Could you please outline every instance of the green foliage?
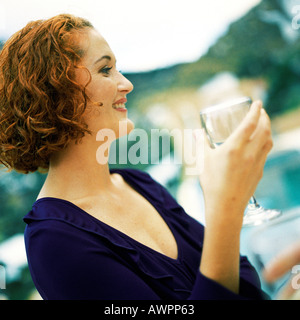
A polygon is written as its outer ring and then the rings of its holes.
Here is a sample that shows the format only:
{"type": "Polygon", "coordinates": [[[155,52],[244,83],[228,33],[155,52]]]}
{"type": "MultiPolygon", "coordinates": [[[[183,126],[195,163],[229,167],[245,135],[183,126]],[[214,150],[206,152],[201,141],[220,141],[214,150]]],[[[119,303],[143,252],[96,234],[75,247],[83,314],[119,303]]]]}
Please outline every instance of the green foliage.
{"type": "Polygon", "coordinates": [[[25,225],[22,219],[25,214],[30,210],[33,203],[45,178],[45,175],[34,173],[26,175],[14,172],[6,173],[3,168],[0,172],[0,242],[18,233],[23,233],[25,225]]]}
{"type": "Polygon", "coordinates": [[[266,103],[269,107],[268,111],[271,116],[277,115],[288,110],[300,106],[300,95],[296,94],[299,87],[300,65],[300,31],[292,30],[292,17],[288,16],[281,1],[269,0],[263,0],[260,4],[252,9],[243,17],[230,25],[227,31],[198,61],[172,66],[168,68],[137,74],[130,74],[126,75],[136,85],[130,105],[134,108],[142,108],[139,104],[141,97],[150,96],[158,92],[170,90],[176,88],[198,88],[219,72],[230,71],[240,78],[261,78],[266,80],[269,88],[266,103]],[[270,15],[279,16],[286,22],[283,26],[295,39],[289,39],[284,33],[280,24],[270,20],[270,15]]]}

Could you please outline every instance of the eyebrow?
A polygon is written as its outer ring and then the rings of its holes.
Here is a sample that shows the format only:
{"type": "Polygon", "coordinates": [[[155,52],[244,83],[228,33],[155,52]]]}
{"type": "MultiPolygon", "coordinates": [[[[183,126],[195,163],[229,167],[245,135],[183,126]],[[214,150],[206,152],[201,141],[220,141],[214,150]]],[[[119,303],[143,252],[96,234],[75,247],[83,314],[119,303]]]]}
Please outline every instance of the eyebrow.
{"type": "Polygon", "coordinates": [[[112,58],[110,56],[106,55],[103,56],[95,61],[94,66],[96,64],[102,60],[106,59],[107,60],[112,60],[112,58]]]}

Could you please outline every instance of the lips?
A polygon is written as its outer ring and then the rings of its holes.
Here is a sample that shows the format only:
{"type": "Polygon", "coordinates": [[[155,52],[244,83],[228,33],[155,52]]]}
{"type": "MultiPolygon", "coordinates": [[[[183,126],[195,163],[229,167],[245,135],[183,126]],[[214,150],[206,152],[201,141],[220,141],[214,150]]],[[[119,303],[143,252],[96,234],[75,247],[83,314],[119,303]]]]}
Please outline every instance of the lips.
{"type": "Polygon", "coordinates": [[[122,110],[127,110],[125,106],[125,104],[127,101],[127,99],[125,98],[121,98],[123,99],[120,99],[113,103],[112,107],[117,110],[121,111],[122,110]]]}

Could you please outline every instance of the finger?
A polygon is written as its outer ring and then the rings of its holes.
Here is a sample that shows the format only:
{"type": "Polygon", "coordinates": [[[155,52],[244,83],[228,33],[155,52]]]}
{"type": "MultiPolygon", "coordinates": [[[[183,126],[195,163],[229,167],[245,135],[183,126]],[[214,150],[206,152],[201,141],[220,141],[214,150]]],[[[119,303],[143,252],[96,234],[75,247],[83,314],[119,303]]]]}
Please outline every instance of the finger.
{"type": "Polygon", "coordinates": [[[279,300],[299,300],[300,296],[300,290],[298,289],[293,288],[292,282],[291,280],[281,289],[280,290],[276,296],[276,299],[279,300]]]}
{"type": "Polygon", "coordinates": [[[299,264],[300,262],[300,243],[296,243],[280,253],[269,263],[263,273],[264,278],[267,282],[271,282],[276,280],[282,276],[287,272],[295,265],[299,264]]]}
{"type": "Polygon", "coordinates": [[[260,115],[257,127],[256,128],[251,137],[251,141],[254,140],[255,144],[259,147],[263,147],[267,144],[272,144],[271,123],[269,117],[265,111],[264,109],[261,109],[260,115]]]}
{"type": "Polygon", "coordinates": [[[256,164],[263,169],[265,163],[268,155],[271,150],[273,146],[273,141],[272,137],[271,130],[270,120],[265,111],[262,108],[261,112],[261,116],[257,127],[250,140],[249,146],[249,150],[248,150],[255,159],[256,164]]]}
{"type": "Polygon", "coordinates": [[[243,120],[238,127],[229,138],[230,139],[235,139],[237,144],[238,143],[243,143],[250,140],[252,135],[255,131],[258,125],[261,114],[262,105],[261,101],[255,101],[251,106],[249,111],[243,120]]]}

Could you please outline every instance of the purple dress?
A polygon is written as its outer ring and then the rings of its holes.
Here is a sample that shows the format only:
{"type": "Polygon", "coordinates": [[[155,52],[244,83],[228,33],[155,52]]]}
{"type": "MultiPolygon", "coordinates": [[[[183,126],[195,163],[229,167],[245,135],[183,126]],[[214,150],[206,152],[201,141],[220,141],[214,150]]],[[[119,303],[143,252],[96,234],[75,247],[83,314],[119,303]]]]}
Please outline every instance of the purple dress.
{"type": "Polygon", "coordinates": [[[115,172],[121,174],[125,180],[129,184],[152,204],[167,224],[175,237],[178,248],[178,259],[173,259],[158,252],[144,245],[112,227],[95,218],[69,201],[50,197],[37,200],[33,205],[32,210],[23,218],[26,223],[25,234],[25,242],[29,268],[35,286],[43,299],[68,300],[76,299],[103,300],[151,300],[248,299],[264,299],[265,295],[261,290],[257,273],[245,257],[240,258],[240,294],[235,294],[219,284],[201,274],[199,268],[201,257],[204,228],[201,224],[186,214],[182,207],[178,204],[165,188],[152,179],[147,173],[138,170],[128,169],[112,169],[111,173],[115,172]]]}

